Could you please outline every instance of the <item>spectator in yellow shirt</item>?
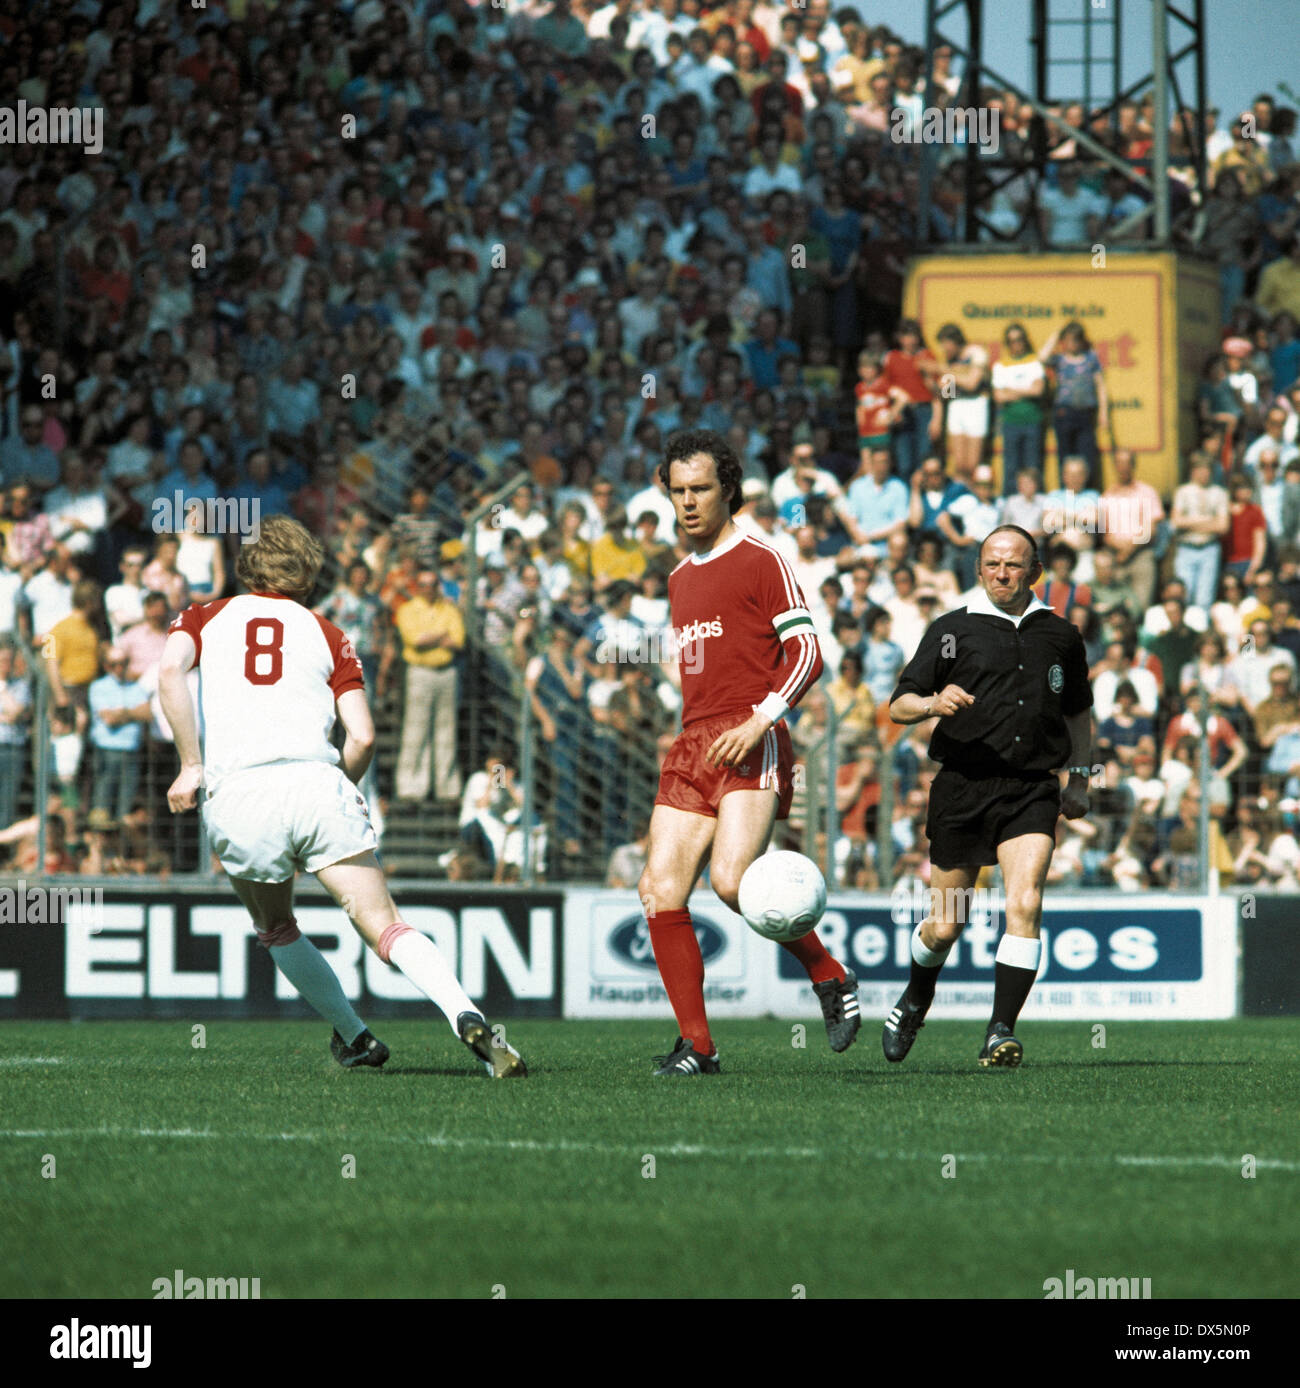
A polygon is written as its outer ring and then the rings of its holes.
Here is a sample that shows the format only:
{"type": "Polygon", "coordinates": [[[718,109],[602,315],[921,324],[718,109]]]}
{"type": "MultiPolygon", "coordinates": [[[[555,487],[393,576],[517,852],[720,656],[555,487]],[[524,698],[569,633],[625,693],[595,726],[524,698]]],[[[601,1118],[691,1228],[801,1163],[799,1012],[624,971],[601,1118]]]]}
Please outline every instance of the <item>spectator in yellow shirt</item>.
{"type": "Polygon", "coordinates": [[[89,687],[99,674],[99,650],[101,642],[107,639],[107,627],[103,611],[102,592],[98,583],[90,579],[82,579],[74,587],[72,597],[73,611],[52,627],[45,641],[43,652],[56,704],[72,704],[78,709],[78,731],[84,729],[89,687]]]}
{"type": "Polygon", "coordinates": [[[837,678],[828,683],[827,692],[836,710],[841,726],[860,736],[870,736],[875,730],[875,705],[869,689],[864,681],[862,657],[855,651],[847,650],[841,658],[837,678]]]}
{"type": "Polygon", "coordinates": [[[1269,177],[1269,163],[1267,153],[1238,119],[1232,127],[1233,144],[1212,160],[1210,168],[1212,186],[1222,170],[1231,169],[1237,171],[1241,179],[1243,191],[1252,199],[1259,195],[1269,177]]]}
{"type": "Polygon", "coordinates": [[[1261,273],[1256,292],[1256,305],[1270,316],[1284,310],[1300,320],[1300,233],[1294,233],[1284,247],[1283,255],[1267,264],[1261,273]]]}
{"type": "Polygon", "coordinates": [[[563,506],[560,518],[563,560],[569,567],[575,580],[586,580],[591,578],[591,545],[580,533],[588,520],[587,512],[580,502],[572,501],[563,506]]]}
{"type": "Polygon", "coordinates": [[[644,571],[647,562],[645,552],[637,540],[626,535],[628,520],[626,509],[621,506],[613,506],[606,515],[606,532],[591,545],[591,565],[596,591],[601,592],[618,580],[628,580],[635,583],[644,571]]]}
{"type": "Polygon", "coordinates": [[[455,656],[465,645],[465,626],[459,607],[442,594],[439,575],[426,569],[418,574],[415,595],[398,607],[395,618],[406,665],[406,684],[401,739],[395,781],[398,800],[419,802],[428,797],[431,785],[438,801],[458,801],[461,792],[456,743],[456,671],[452,667],[455,656]]]}
{"type": "Polygon", "coordinates": [[[870,31],[864,26],[855,31],[850,42],[849,51],[837,59],[831,70],[831,85],[848,104],[861,104],[871,101],[871,80],[877,73],[885,70],[884,58],[874,55],[870,31]]]}

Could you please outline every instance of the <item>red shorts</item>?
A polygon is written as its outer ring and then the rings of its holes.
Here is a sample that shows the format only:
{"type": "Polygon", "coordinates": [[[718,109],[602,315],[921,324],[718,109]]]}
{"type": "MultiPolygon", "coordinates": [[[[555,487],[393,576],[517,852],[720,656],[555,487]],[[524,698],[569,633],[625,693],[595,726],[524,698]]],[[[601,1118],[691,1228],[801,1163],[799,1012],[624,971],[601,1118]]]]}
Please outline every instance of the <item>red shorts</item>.
{"type": "Polygon", "coordinates": [[[739,726],[751,715],[748,709],[697,722],[681,732],[665,758],[655,803],[716,818],[718,805],[725,794],[735,790],[772,789],[778,793],[777,819],[787,819],[792,801],[794,756],[788,728],[784,720],[769,729],[740,766],[724,767],[706,761],[707,750],[721,733],[739,726]]]}

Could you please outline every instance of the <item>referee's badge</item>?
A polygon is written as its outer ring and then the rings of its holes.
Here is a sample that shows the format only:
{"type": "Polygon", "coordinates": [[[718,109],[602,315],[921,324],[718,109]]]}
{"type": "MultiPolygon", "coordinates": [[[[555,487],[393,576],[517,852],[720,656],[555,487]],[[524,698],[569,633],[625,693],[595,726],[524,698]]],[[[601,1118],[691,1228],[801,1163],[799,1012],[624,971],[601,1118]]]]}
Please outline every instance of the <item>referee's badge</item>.
{"type": "Polygon", "coordinates": [[[1062,690],[1064,686],[1064,673],[1062,667],[1058,664],[1053,664],[1048,671],[1048,680],[1049,686],[1053,693],[1059,694],[1062,690]]]}

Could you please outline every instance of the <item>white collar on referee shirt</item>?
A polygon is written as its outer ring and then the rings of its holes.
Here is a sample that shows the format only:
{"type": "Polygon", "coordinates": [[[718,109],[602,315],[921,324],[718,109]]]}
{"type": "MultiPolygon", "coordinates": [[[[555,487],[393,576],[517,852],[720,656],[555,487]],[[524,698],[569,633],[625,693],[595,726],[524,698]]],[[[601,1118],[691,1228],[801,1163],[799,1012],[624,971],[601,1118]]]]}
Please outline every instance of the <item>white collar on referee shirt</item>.
{"type": "Polygon", "coordinates": [[[1052,610],[1035,594],[1031,595],[1031,600],[1024,612],[1017,616],[1006,613],[994,605],[982,587],[975,590],[966,603],[966,610],[972,614],[998,617],[1008,620],[1017,628],[1025,617],[1038,610],[1052,610]]]}

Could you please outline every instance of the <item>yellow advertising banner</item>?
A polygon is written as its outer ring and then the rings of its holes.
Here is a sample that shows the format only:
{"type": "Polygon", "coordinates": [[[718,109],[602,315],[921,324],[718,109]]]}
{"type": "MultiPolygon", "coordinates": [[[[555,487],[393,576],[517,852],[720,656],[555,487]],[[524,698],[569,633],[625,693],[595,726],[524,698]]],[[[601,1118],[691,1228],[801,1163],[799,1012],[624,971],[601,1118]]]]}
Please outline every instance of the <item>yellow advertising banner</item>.
{"type": "MultiPolygon", "coordinates": [[[[1036,352],[1054,332],[1072,320],[1081,323],[1102,364],[1111,410],[1111,434],[1100,435],[1104,487],[1114,480],[1110,456],[1113,445],[1137,453],[1138,475],[1168,497],[1180,480],[1178,458],[1196,442],[1195,397],[1203,364],[1219,346],[1218,279],[1213,267],[1169,253],[1117,254],[1113,249],[1095,258],[1088,254],[1004,255],[1000,254],[944,255],[917,259],[908,267],[903,314],[918,319],[929,344],[944,323],[957,323],[969,341],[984,346],[993,362],[1002,354],[1004,329],[1013,321],[1023,325],[1036,352]]],[[[1046,436],[1046,486],[1059,485],[1051,427],[1046,436]]],[[[995,464],[1000,465],[1000,443],[995,437],[995,464]]]]}

